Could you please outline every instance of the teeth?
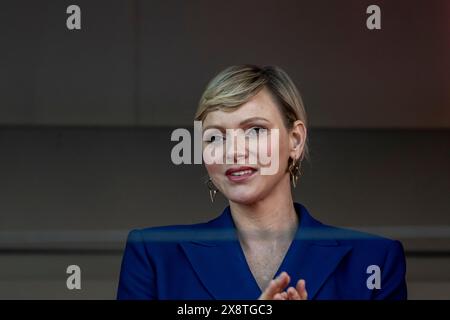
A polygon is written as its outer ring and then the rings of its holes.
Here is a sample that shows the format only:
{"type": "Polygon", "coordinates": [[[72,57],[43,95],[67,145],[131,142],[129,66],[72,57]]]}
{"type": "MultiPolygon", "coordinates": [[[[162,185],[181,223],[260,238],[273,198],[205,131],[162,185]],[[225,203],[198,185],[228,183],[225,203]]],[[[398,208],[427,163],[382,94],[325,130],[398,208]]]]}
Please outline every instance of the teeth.
{"type": "Polygon", "coordinates": [[[232,176],[241,176],[247,174],[251,174],[252,172],[252,170],[245,170],[243,171],[239,171],[231,173],[232,176]]]}

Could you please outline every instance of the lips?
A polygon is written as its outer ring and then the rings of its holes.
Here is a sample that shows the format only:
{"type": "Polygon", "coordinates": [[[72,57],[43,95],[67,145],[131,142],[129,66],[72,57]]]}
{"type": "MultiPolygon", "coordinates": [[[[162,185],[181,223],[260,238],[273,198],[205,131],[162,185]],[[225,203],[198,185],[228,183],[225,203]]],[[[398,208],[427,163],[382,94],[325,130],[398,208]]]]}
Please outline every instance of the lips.
{"type": "Polygon", "coordinates": [[[232,181],[243,181],[253,176],[257,169],[252,167],[246,166],[240,166],[242,167],[237,167],[228,169],[225,173],[226,176],[232,181]]]}

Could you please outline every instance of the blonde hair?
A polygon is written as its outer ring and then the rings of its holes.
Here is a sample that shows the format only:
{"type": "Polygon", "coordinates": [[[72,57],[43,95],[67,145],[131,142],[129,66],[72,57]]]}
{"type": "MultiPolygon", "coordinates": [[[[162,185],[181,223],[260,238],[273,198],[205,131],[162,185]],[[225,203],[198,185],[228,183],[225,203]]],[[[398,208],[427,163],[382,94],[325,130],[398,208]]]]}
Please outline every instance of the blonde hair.
{"type": "MultiPolygon", "coordinates": [[[[219,73],[210,81],[201,97],[195,116],[195,120],[199,121],[203,121],[209,112],[220,109],[226,111],[232,111],[247,102],[263,88],[267,88],[275,100],[283,117],[286,128],[291,129],[295,120],[301,120],[307,127],[307,117],[300,93],[291,79],[282,69],[276,66],[267,66],[261,67],[254,65],[240,65],[229,67],[219,73]]],[[[303,154],[300,160],[309,159],[308,144],[306,139],[303,150],[303,154]]]]}

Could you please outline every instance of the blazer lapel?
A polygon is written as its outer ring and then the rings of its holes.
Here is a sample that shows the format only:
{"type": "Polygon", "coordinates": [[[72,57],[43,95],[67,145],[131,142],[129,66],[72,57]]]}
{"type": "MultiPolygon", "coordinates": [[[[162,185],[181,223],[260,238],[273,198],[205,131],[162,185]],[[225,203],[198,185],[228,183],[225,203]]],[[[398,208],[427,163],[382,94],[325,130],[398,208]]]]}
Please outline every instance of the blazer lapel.
{"type": "Polygon", "coordinates": [[[291,279],[289,286],[295,287],[298,280],[303,278],[306,282],[306,289],[308,293],[308,300],[314,299],[317,293],[327,279],[334,271],[342,259],[352,248],[348,246],[341,246],[337,244],[317,244],[306,241],[294,241],[276,275],[276,276],[284,270],[290,275],[291,279]]]}
{"type": "MultiPolygon", "coordinates": [[[[186,241],[180,244],[197,275],[208,292],[216,299],[222,300],[233,299],[257,299],[261,293],[248,265],[236,234],[236,229],[228,205],[219,217],[205,224],[198,232],[205,236],[195,237],[199,240],[186,241]]],[[[326,280],[332,273],[346,254],[351,250],[351,246],[344,246],[330,236],[327,227],[311,217],[305,207],[298,203],[294,204],[300,223],[296,235],[290,246],[286,255],[275,276],[285,270],[291,277],[290,286],[294,286],[299,279],[305,279],[308,293],[308,299],[313,299],[326,280]]]]}
{"type": "Polygon", "coordinates": [[[236,229],[231,215],[230,208],[226,207],[221,215],[217,218],[209,222],[199,232],[204,234],[199,240],[180,243],[187,257],[200,280],[206,289],[215,299],[224,300],[238,299],[242,300],[251,299],[257,299],[261,292],[249,268],[237,237],[236,229]]]}
{"type": "Polygon", "coordinates": [[[289,286],[296,286],[298,279],[305,279],[309,300],[314,299],[320,288],[337,267],[346,254],[350,252],[352,248],[351,246],[341,245],[337,240],[333,238],[333,231],[312,217],[304,206],[294,202],[295,207],[300,219],[300,224],[295,237],[276,275],[285,270],[291,277],[291,282],[289,286]]]}

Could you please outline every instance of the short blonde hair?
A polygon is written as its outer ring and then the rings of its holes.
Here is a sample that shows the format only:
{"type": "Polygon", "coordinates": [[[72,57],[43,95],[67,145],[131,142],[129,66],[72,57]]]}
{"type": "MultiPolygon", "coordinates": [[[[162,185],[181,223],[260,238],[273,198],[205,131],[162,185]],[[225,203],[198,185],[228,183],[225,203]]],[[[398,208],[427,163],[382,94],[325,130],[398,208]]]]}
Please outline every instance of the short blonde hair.
{"type": "MultiPolygon", "coordinates": [[[[220,109],[227,111],[232,111],[247,102],[263,88],[267,88],[275,100],[283,117],[286,128],[291,129],[295,120],[301,120],[307,127],[307,118],[306,113],[300,93],[291,79],[282,69],[276,66],[267,66],[261,67],[254,65],[239,65],[229,67],[219,73],[210,81],[201,97],[195,116],[195,120],[199,121],[203,121],[209,112],[220,109]]],[[[308,144],[306,139],[301,160],[305,157],[309,158],[308,144]]]]}

